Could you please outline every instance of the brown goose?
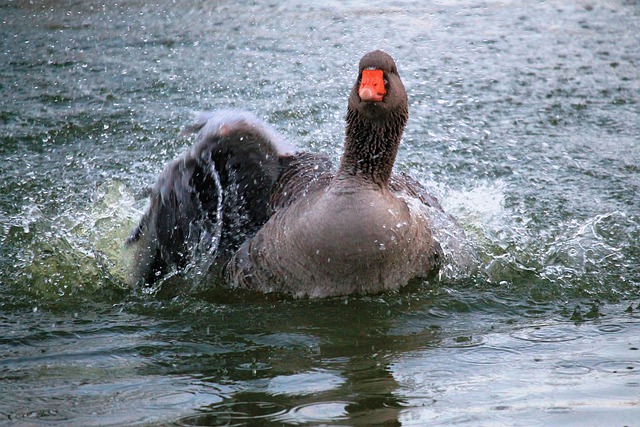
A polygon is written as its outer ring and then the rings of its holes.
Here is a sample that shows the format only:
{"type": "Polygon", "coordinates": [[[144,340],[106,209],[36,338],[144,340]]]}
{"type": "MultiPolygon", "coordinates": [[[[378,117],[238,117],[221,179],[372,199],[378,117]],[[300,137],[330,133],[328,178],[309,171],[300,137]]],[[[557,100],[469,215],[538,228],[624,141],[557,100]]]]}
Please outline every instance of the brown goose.
{"type": "Polygon", "coordinates": [[[204,114],[188,131],[199,133],[194,147],[165,168],[151,194],[149,208],[127,242],[136,248],[133,281],[151,283],[172,270],[180,270],[202,258],[208,259],[207,265],[234,286],[268,293],[273,292],[302,297],[323,297],[335,295],[374,293],[399,288],[413,278],[427,277],[437,272],[442,261],[442,248],[434,238],[429,210],[442,212],[440,205],[412,177],[392,172],[397,151],[408,117],[407,95],[393,59],[380,50],[368,53],[361,59],[357,78],[348,100],[344,151],[337,172],[325,156],[301,151],[289,144],[270,127],[247,112],[231,111],[204,114]]]}

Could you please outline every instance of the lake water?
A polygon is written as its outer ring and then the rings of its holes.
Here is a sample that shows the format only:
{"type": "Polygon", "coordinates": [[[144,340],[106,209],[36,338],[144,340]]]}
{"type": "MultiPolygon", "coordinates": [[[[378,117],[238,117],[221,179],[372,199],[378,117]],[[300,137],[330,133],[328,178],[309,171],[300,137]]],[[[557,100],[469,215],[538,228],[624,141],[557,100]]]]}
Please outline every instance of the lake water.
{"type": "Polygon", "coordinates": [[[102,2],[0,0],[0,425],[397,425],[530,426],[639,425],[640,411],[640,4],[634,0],[556,1],[325,2],[210,2],[181,0],[102,2]],[[481,256],[474,274],[448,270],[440,279],[375,296],[293,301],[225,296],[201,298],[188,294],[169,300],[124,286],[123,240],[145,207],[141,195],[167,162],[192,143],[176,136],[200,111],[233,107],[248,109],[269,122],[296,145],[340,158],[347,98],[360,55],[378,47],[394,55],[409,95],[411,116],[395,167],[419,178],[461,222],[481,256]]]}

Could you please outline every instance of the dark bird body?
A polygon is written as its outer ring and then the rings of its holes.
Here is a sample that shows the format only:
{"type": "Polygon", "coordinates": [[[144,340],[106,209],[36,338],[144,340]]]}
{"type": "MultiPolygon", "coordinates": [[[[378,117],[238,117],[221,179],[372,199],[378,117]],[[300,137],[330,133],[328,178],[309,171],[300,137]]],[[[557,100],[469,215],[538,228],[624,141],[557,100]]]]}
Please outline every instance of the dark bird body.
{"type": "Polygon", "coordinates": [[[134,281],[152,283],[172,269],[182,269],[199,256],[210,256],[213,269],[233,286],[268,293],[273,292],[305,297],[374,293],[398,288],[414,278],[422,278],[435,274],[442,263],[442,248],[435,238],[430,211],[442,212],[440,205],[417,181],[407,175],[392,172],[395,158],[408,117],[407,96],[392,57],[380,51],[374,51],[361,58],[357,80],[349,97],[346,121],[345,148],[337,171],[326,156],[298,150],[279,136],[272,128],[248,113],[236,111],[204,114],[188,131],[198,132],[198,140],[193,148],[167,166],[152,191],[149,208],[127,243],[136,247],[134,281]]]}

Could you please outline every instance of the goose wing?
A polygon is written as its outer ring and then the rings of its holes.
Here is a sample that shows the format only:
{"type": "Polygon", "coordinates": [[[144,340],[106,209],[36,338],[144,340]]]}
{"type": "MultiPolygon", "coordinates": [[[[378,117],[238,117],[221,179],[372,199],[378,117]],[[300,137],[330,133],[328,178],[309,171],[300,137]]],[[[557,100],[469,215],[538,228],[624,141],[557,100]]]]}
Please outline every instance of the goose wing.
{"type": "Polygon", "coordinates": [[[274,189],[283,169],[295,162],[298,151],[272,128],[248,112],[238,111],[223,111],[202,114],[195,123],[185,129],[182,133],[197,133],[196,142],[192,148],[166,166],[151,192],[148,209],[127,241],[127,245],[136,247],[131,281],[151,283],[173,268],[179,269],[200,258],[209,258],[208,263],[224,263],[248,236],[253,236],[271,215],[270,203],[274,189]]]}

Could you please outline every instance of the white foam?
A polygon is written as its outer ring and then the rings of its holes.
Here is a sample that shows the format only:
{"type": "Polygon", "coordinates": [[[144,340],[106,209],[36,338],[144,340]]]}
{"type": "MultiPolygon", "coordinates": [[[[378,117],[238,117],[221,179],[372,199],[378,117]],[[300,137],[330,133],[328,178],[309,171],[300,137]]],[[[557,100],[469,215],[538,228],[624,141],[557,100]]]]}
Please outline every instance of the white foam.
{"type": "Polygon", "coordinates": [[[465,225],[470,222],[477,226],[481,227],[487,224],[503,224],[507,215],[504,207],[505,191],[505,183],[499,180],[492,183],[486,182],[482,182],[470,189],[455,190],[448,193],[442,198],[441,202],[445,210],[459,219],[465,225]]]}

